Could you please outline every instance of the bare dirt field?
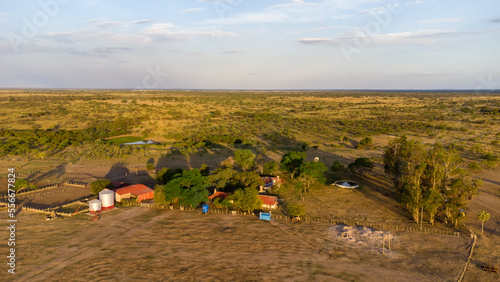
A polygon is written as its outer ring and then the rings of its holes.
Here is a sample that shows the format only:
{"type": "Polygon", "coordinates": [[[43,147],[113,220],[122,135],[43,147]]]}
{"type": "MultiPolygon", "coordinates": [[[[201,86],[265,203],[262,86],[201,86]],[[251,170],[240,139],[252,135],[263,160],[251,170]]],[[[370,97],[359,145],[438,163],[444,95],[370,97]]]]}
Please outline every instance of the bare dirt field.
{"type": "Polygon", "coordinates": [[[56,188],[44,189],[36,192],[20,195],[17,197],[21,204],[32,208],[43,209],[51,208],[63,205],[82,199],[88,198],[93,196],[90,192],[90,188],[71,186],[62,185],[56,188]]]}
{"type": "MultiPolygon", "coordinates": [[[[84,215],[55,221],[46,222],[42,215],[22,212],[18,215],[16,255],[17,259],[17,275],[9,277],[4,270],[0,276],[13,281],[125,281],[145,280],[150,281],[365,281],[456,281],[467,259],[470,238],[402,232],[395,233],[390,252],[384,255],[376,242],[370,245],[340,240],[331,232],[332,225],[317,223],[293,224],[287,221],[260,222],[256,217],[213,214],[201,215],[194,212],[166,211],[137,207],[133,208],[123,208],[104,214],[100,221],[91,221],[90,217],[84,215]]],[[[498,274],[479,273],[472,281],[496,281],[498,274]]]]}

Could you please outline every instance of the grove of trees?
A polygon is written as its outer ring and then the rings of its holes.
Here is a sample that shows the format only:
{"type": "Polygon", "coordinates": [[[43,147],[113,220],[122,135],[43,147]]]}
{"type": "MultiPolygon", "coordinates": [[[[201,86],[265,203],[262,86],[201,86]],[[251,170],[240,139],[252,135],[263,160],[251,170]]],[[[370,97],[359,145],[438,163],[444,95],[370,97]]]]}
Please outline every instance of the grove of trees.
{"type": "Polygon", "coordinates": [[[384,152],[384,170],[393,182],[396,192],[401,202],[405,205],[412,215],[415,222],[420,222],[425,214],[431,224],[434,224],[436,215],[441,215],[445,222],[450,221],[457,225],[459,220],[464,218],[467,203],[473,196],[480,185],[478,181],[471,182],[467,180],[465,170],[461,168],[462,160],[455,150],[446,148],[437,142],[431,149],[427,150],[423,144],[417,141],[410,140],[405,136],[390,141],[384,152]]]}

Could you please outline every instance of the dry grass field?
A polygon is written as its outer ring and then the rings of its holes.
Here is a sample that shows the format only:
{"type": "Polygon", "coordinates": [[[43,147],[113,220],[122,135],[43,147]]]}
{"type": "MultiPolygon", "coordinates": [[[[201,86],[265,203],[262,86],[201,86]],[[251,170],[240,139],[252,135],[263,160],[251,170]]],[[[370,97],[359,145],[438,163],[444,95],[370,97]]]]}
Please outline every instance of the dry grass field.
{"type": "MultiPolygon", "coordinates": [[[[382,255],[380,246],[340,240],[331,233],[331,225],[320,223],[293,224],[287,221],[260,222],[256,217],[212,214],[206,216],[191,212],[157,210],[137,207],[125,208],[103,214],[100,221],[93,221],[86,215],[54,221],[45,222],[42,215],[21,212],[18,216],[17,245],[18,264],[17,275],[8,281],[133,281],[139,280],[156,281],[326,281],[453,281],[457,279],[466,260],[470,240],[466,238],[402,232],[395,233],[390,252],[382,255]]],[[[499,275],[475,276],[482,281],[494,281],[499,275]]]]}

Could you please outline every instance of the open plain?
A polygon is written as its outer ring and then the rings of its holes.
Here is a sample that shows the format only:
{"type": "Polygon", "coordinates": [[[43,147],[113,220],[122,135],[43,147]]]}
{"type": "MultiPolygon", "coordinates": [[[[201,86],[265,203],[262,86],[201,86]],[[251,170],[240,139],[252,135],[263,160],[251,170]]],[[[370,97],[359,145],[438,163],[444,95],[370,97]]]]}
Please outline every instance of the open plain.
{"type": "Polygon", "coordinates": [[[301,203],[305,208],[305,216],[322,222],[306,221],[298,225],[283,219],[262,223],[254,216],[217,214],[201,215],[195,212],[170,211],[141,207],[125,207],[103,214],[99,222],[84,214],[46,222],[43,214],[20,211],[17,215],[17,281],[82,280],[131,281],[139,279],[153,281],[189,280],[216,281],[240,280],[259,281],[456,281],[463,270],[472,244],[467,228],[480,235],[463,281],[498,281],[498,274],[483,272],[481,265],[500,265],[500,145],[500,98],[499,94],[479,95],[473,93],[309,92],[150,91],[67,91],[3,90],[0,96],[1,115],[0,192],[7,192],[7,169],[15,167],[18,177],[38,186],[58,183],[59,187],[26,194],[17,204],[43,208],[55,207],[90,196],[90,189],[66,186],[67,182],[90,183],[98,179],[144,184],[153,188],[157,183],[157,172],[146,169],[146,163],[153,163],[156,168],[199,168],[205,163],[212,172],[238,149],[248,149],[256,154],[256,163],[280,160],[289,151],[306,152],[308,162],[316,158],[330,168],[335,161],[346,166],[358,158],[367,158],[375,164],[372,172],[364,173],[325,171],[326,183],[314,183],[307,192],[299,195],[289,174],[280,172],[286,184],[272,192],[282,200],[274,215],[288,216],[286,207],[291,203],[301,203]],[[398,197],[390,180],[384,172],[383,151],[390,141],[404,135],[421,142],[429,149],[436,141],[458,152],[468,179],[482,179],[482,184],[472,197],[457,227],[438,216],[434,226],[425,218],[421,228],[435,232],[413,232],[420,229],[398,197]],[[390,251],[382,255],[382,242],[371,236],[368,244],[360,239],[342,240],[331,231],[338,227],[325,221],[330,220],[364,226],[378,225],[369,234],[389,233],[394,235],[390,251]],[[330,184],[339,179],[351,179],[361,184],[358,190],[344,190],[330,184]],[[477,214],[485,209],[492,216],[484,225],[484,235],[477,214]],[[155,144],[130,146],[121,143],[152,139],[155,144]],[[369,136],[373,142],[369,148],[359,148],[361,140],[369,136]],[[462,236],[437,234],[459,232],[462,236]]]}

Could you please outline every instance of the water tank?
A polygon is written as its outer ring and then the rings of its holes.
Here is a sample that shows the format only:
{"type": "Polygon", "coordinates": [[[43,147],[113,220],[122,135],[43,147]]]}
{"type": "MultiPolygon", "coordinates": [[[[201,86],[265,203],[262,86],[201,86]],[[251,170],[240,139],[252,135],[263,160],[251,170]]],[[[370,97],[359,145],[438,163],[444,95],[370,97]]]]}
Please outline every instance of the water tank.
{"type": "Polygon", "coordinates": [[[116,193],[108,189],[105,189],[100,192],[99,193],[99,199],[101,200],[102,204],[102,209],[104,210],[113,209],[114,207],[114,195],[116,193]]]}
{"type": "Polygon", "coordinates": [[[90,201],[89,202],[89,209],[90,213],[94,213],[100,211],[101,209],[101,201],[97,199],[95,199],[90,201]]]}

